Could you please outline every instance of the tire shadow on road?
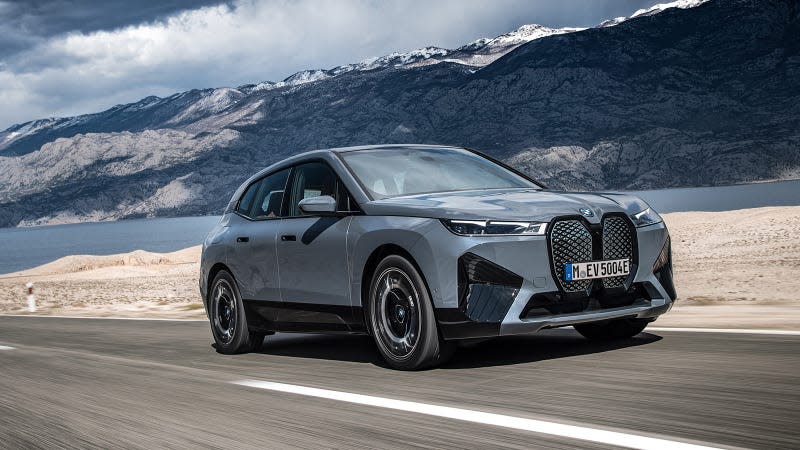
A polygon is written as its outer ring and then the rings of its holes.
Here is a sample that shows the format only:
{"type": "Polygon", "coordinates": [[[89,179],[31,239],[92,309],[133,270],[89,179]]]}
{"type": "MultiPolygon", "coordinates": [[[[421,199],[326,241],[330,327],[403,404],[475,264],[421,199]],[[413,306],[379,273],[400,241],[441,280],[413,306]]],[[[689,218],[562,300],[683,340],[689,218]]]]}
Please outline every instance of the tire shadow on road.
{"type": "Polygon", "coordinates": [[[374,342],[370,336],[350,335],[320,334],[277,333],[273,335],[267,336],[261,349],[258,353],[270,355],[342,361],[349,362],[369,363],[379,366],[388,368],[375,347],[374,342]]]}
{"type": "MultiPolygon", "coordinates": [[[[504,337],[462,343],[451,360],[439,368],[444,369],[459,369],[520,364],[599,353],[650,344],[662,340],[660,336],[648,333],[642,333],[632,338],[609,341],[589,341],[572,330],[550,330],[533,335],[504,337]]],[[[378,352],[372,339],[366,336],[310,334],[280,333],[267,337],[259,354],[365,363],[388,368],[378,352]]]]}

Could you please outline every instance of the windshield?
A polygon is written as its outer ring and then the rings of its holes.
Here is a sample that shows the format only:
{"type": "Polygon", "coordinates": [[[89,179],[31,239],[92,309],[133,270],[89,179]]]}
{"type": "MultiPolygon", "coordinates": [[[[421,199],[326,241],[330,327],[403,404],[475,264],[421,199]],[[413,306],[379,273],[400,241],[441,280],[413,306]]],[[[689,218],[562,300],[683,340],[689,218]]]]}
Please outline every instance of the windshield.
{"type": "Polygon", "coordinates": [[[376,199],[435,192],[512,188],[539,188],[534,183],[479,155],[463,149],[447,148],[406,147],[402,148],[370,149],[345,152],[340,154],[355,176],[371,197],[376,199]]]}

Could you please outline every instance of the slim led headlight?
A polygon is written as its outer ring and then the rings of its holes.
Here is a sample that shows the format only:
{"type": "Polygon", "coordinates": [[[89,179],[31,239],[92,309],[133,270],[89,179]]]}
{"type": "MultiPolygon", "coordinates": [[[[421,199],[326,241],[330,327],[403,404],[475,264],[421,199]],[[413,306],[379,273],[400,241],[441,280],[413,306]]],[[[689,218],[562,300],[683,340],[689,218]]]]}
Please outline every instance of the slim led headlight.
{"type": "Polygon", "coordinates": [[[650,208],[648,208],[636,214],[630,216],[632,220],[636,227],[641,227],[656,224],[662,222],[662,218],[653,210],[650,208]]]}
{"type": "Polygon", "coordinates": [[[491,235],[544,235],[547,223],[541,222],[489,220],[442,220],[442,223],[454,234],[466,236],[491,235]]]}

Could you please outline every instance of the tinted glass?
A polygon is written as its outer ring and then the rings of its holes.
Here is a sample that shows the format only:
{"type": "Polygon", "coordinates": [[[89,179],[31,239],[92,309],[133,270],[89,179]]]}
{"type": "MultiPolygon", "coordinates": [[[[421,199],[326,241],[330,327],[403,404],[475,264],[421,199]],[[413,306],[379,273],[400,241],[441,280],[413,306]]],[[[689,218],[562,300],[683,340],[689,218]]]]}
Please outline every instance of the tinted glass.
{"type": "Polygon", "coordinates": [[[343,157],[355,176],[373,198],[384,198],[433,192],[440,192],[508,188],[540,188],[532,182],[481,156],[463,149],[433,148],[393,148],[362,150],[341,153],[343,157]]]}
{"type": "Polygon", "coordinates": [[[317,162],[303,164],[296,167],[293,176],[291,200],[289,208],[289,216],[298,216],[302,215],[298,205],[299,202],[304,199],[323,195],[327,195],[336,198],[336,176],[332,169],[325,163],[317,162]]]}
{"type": "Polygon", "coordinates": [[[281,207],[287,180],[289,173],[289,169],[285,169],[263,179],[262,184],[251,211],[250,217],[259,219],[280,217],[281,207]]]}
{"type": "Polygon", "coordinates": [[[340,211],[347,211],[351,212],[355,211],[359,211],[359,208],[355,201],[352,198],[346,188],[341,181],[337,179],[338,180],[337,187],[337,209],[340,211]]]}
{"type": "Polygon", "coordinates": [[[266,177],[261,180],[254,183],[246,190],[239,204],[238,212],[248,217],[256,219],[267,219],[280,217],[281,207],[285,188],[289,172],[289,168],[266,177]]]}
{"type": "Polygon", "coordinates": [[[260,180],[253,183],[247,188],[242,196],[239,201],[237,206],[236,211],[244,215],[248,216],[249,212],[252,207],[255,196],[261,184],[261,180],[260,180]]]}

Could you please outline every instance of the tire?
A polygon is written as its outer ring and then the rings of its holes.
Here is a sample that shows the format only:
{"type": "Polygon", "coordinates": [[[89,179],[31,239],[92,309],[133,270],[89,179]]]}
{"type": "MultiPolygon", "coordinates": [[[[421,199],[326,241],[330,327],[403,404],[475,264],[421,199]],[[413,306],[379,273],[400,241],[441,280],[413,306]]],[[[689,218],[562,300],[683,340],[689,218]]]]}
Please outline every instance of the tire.
{"type": "Polygon", "coordinates": [[[579,324],[574,325],[575,330],[585,337],[592,340],[601,340],[624,339],[630,338],[642,332],[651,321],[648,319],[620,319],[609,321],[579,324]]]}
{"type": "Polygon", "coordinates": [[[215,277],[211,285],[212,287],[209,293],[209,318],[213,336],[216,344],[215,348],[220,354],[237,354],[260,350],[266,334],[249,331],[241,297],[235,281],[229,272],[222,270],[215,277]]]}
{"type": "Polygon", "coordinates": [[[392,368],[400,370],[418,370],[442,364],[452,355],[455,345],[442,339],[439,334],[428,289],[422,277],[413,264],[400,255],[389,255],[378,264],[370,283],[367,310],[367,319],[371,333],[378,349],[384,359],[392,368]]]}

